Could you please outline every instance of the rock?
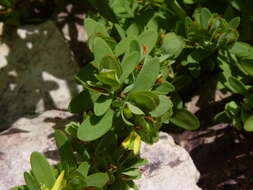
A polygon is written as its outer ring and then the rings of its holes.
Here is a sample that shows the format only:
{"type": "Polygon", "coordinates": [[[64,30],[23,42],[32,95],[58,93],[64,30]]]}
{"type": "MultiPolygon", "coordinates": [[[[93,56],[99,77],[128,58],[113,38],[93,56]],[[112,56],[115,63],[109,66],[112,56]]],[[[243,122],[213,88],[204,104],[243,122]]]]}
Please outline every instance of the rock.
{"type": "Polygon", "coordinates": [[[142,172],[143,171],[141,179],[137,180],[136,183],[139,186],[140,190],[201,190],[196,184],[198,182],[200,175],[187,151],[183,148],[175,144],[175,143],[172,137],[165,133],[160,133],[160,140],[153,145],[143,145],[141,151],[141,157],[149,160],[149,164],[141,168],[142,172]]]}
{"type": "Polygon", "coordinates": [[[29,159],[32,152],[37,151],[42,153],[46,155],[48,159],[51,163],[55,163],[58,158],[54,140],[53,138],[54,128],[63,128],[66,124],[70,122],[72,116],[70,113],[62,111],[51,110],[38,115],[35,119],[29,119],[30,116],[26,116],[26,118],[21,118],[14,123],[11,128],[0,135],[0,190],[7,190],[11,187],[24,184],[23,173],[25,171],[30,171],[30,164],[29,159]]]}
{"type": "Polygon", "coordinates": [[[78,64],[73,60],[70,52],[68,43],[64,39],[52,20],[39,25],[20,26],[18,29],[5,27],[4,29],[0,46],[0,95],[1,93],[0,104],[1,109],[0,112],[1,117],[0,122],[0,130],[6,128],[13,122],[24,115],[32,113],[41,113],[46,110],[55,109],[65,110],[67,107],[73,95],[77,94],[78,90],[76,83],[74,80],[74,76],[78,71],[78,64]]]}

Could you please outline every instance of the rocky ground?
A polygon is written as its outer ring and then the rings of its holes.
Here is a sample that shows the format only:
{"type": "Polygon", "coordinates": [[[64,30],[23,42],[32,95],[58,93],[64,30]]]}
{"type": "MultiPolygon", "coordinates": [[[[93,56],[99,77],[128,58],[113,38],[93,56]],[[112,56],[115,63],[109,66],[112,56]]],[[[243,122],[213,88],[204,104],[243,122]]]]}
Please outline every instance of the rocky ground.
{"type": "MultiPolygon", "coordinates": [[[[1,93],[0,102],[1,109],[0,128],[1,132],[0,137],[0,189],[6,189],[23,183],[23,172],[30,169],[29,159],[31,152],[36,151],[43,152],[52,164],[58,160],[58,155],[54,145],[53,135],[54,129],[64,128],[64,126],[76,117],[67,112],[67,106],[71,99],[80,89],[76,84],[73,76],[78,70],[80,65],[85,61],[85,57],[75,57],[75,50],[71,49],[71,33],[68,25],[62,25],[59,28],[59,22],[52,21],[48,21],[39,25],[33,25],[23,26],[17,29],[13,28],[3,28],[2,33],[2,42],[0,46],[0,95],[1,93]]],[[[141,190],[153,190],[157,189],[164,190],[196,190],[200,188],[196,185],[200,175],[187,151],[176,144],[170,135],[161,132],[161,140],[156,144],[152,146],[143,146],[142,151],[143,157],[149,159],[150,163],[143,168],[143,178],[137,181],[141,190]]],[[[85,35],[78,25],[76,29],[83,34],[76,38],[82,43],[85,41],[85,35]]],[[[66,17],[73,7],[70,5],[60,15],[66,17]]]]}
{"type": "MultiPolygon", "coordinates": [[[[85,42],[87,38],[83,25],[85,7],[81,7],[73,5],[67,5],[57,11],[52,19],[38,25],[28,25],[17,28],[1,26],[0,35],[1,40],[0,49],[0,129],[0,175],[0,189],[4,190],[15,185],[23,184],[23,172],[29,169],[29,157],[32,151],[42,152],[53,163],[57,162],[58,156],[53,139],[53,133],[54,129],[62,128],[76,117],[67,112],[67,106],[71,99],[80,89],[75,82],[73,76],[89,58],[85,42]]],[[[165,129],[166,133],[161,133],[159,142],[155,146],[142,146],[142,156],[150,160],[149,164],[142,169],[143,177],[137,181],[142,190],[193,190],[197,189],[212,190],[253,190],[253,184],[252,176],[253,172],[253,144],[252,135],[239,133],[230,126],[223,124],[217,126],[207,122],[213,117],[214,110],[219,109],[219,105],[229,96],[210,91],[210,84],[206,84],[201,92],[190,101],[188,107],[200,117],[202,125],[200,131],[176,133],[172,130],[165,129]],[[208,105],[212,109],[206,109],[207,105],[201,105],[201,101],[205,102],[211,95],[214,100],[208,105]]]]}

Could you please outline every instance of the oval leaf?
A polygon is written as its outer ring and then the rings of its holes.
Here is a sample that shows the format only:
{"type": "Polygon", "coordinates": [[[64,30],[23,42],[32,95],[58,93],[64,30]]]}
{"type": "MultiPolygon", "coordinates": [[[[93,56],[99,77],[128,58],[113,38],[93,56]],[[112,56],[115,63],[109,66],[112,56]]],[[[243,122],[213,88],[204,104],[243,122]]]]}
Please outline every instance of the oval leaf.
{"type": "Polygon", "coordinates": [[[136,51],[135,51],[131,53],[130,54],[130,55],[125,58],[122,63],[122,70],[123,72],[120,78],[120,81],[123,82],[127,79],[129,75],[133,72],[135,68],[139,63],[140,58],[140,54],[136,51]]]}
{"type": "Polygon", "coordinates": [[[236,78],[232,76],[231,75],[228,79],[229,84],[231,87],[234,93],[237,93],[242,95],[245,96],[249,95],[249,94],[245,86],[241,81],[236,78]]]}
{"type": "Polygon", "coordinates": [[[107,55],[103,57],[100,63],[99,67],[100,71],[104,69],[112,70],[116,71],[118,77],[120,77],[122,73],[122,69],[120,64],[118,60],[115,56],[114,56],[107,55]]]}
{"type": "Polygon", "coordinates": [[[86,178],[86,182],[88,187],[95,187],[102,188],[109,180],[109,178],[107,174],[105,173],[96,173],[91,175],[90,175],[86,178]]]}
{"type": "Polygon", "coordinates": [[[170,57],[175,58],[179,56],[183,50],[185,46],[185,43],[182,37],[179,36],[174,33],[169,33],[164,37],[163,42],[161,48],[164,54],[168,54],[170,57]]]}
{"type": "Polygon", "coordinates": [[[85,90],[82,92],[71,100],[71,101],[68,108],[71,113],[78,113],[87,111],[91,109],[92,107],[92,102],[90,94],[88,90],[85,90]]]}
{"type": "Polygon", "coordinates": [[[175,111],[170,121],[177,126],[183,128],[187,130],[195,130],[199,128],[200,127],[200,123],[198,119],[195,115],[188,111],[184,109],[180,109],[175,111]]]}
{"type": "Polygon", "coordinates": [[[95,59],[95,63],[98,68],[99,64],[104,56],[109,55],[113,55],[113,52],[110,47],[106,42],[106,41],[99,37],[97,37],[94,39],[93,46],[93,51],[95,59]]]}
{"type": "Polygon", "coordinates": [[[94,112],[97,116],[101,116],[105,114],[108,109],[109,109],[112,102],[112,101],[111,97],[106,96],[102,95],[97,99],[97,100],[94,105],[94,112]]]}
{"type": "Polygon", "coordinates": [[[85,141],[91,141],[95,140],[99,138],[105,134],[111,129],[113,120],[114,112],[113,110],[108,110],[106,114],[102,117],[95,117],[97,116],[88,117],[79,127],[77,135],[80,140],[85,141]]]}
{"type": "Polygon", "coordinates": [[[26,172],[24,174],[24,178],[26,183],[29,190],[41,190],[39,185],[37,181],[33,176],[26,172]]]}
{"type": "Polygon", "coordinates": [[[44,184],[45,185],[49,188],[53,188],[52,187],[56,179],[54,175],[53,169],[52,168],[49,164],[48,162],[42,154],[38,152],[33,152],[31,155],[30,159],[32,170],[32,172],[36,179],[40,184],[44,184]]]}
{"type": "Polygon", "coordinates": [[[173,105],[173,104],[169,97],[162,95],[160,95],[159,98],[159,102],[160,102],[159,104],[154,111],[151,112],[151,116],[154,117],[160,117],[168,111],[172,109],[173,105]]]}
{"type": "Polygon", "coordinates": [[[147,91],[140,91],[136,92],[133,92],[128,96],[129,100],[135,104],[138,107],[148,112],[149,112],[155,109],[159,104],[159,97],[155,94],[151,92],[147,91]]]}
{"type": "Polygon", "coordinates": [[[245,121],[244,126],[244,130],[248,132],[252,132],[253,130],[253,115],[251,116],[245,121]]]}
{"type": "Polygon", "coordinates": [[[160,66],[159,60],[156,58],[150,58],[146,60],[139,74],[138,75],[136,80],[134,84],[132,89],[130,90],[133,92],[135,91],[150,90],[155,82],[159,74],[160,66]]]}

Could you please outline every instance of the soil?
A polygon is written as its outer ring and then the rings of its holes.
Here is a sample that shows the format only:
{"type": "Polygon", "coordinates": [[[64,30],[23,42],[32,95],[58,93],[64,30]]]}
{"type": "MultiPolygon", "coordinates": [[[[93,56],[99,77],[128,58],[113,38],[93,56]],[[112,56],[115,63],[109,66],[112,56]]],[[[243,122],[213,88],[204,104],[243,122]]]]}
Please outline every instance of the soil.
{"type": "Polygon", "coordinates": [[[214,126],[194,132],[187,131],[180,134],[175,134],[173,135],[177,143],[183,146],[190,154],[201,175],[198,185],[205,190],[253,190],[253,161],[252,163],[253,155],[253,135],[240,132],[235,129],[231,126],[224,124],[221,124],[214,126]]]}

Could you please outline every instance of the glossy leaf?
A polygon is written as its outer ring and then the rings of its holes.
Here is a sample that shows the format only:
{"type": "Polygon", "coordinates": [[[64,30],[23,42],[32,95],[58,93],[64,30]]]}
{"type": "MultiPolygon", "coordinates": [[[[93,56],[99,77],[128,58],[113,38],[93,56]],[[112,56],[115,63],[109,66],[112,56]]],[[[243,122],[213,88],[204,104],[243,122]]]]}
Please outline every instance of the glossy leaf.
{"type": "Polygon", "coordinates": [[[106,41],[99,37],[97,37],[94,39],[93,46],[93,51],[95,59],[96,66],[98,67],[100,63],[103,58],[104,57],[108,55],[113,55],[113,52],[109,45],[106,42],[106,41]]]}
{"type": "Polygon", "coordinates": [[[78,95],[72,99],[69,105],[68,110],[72,113],[78,113],[87,111],[91,109],[92,107],[92,103],[91,96],[88,90],[85,90],[83,91],[78,95]]]}
{"type": "Polygon", "coordinates": [[[113,70],[116,72],[118,77],[120,77],[122,73],[122,69],[120,64],[117,58],[113,56],[108,55],[104,57],[103,57],[101,61],[99,66],[100,70],[100,71],[104,69],[113,70]]]}
{"type": "Polygon", "coordinates": [[[145,31],[138,37],[138,40],[142,47],[144,47],[144,54],[147,54],[151,52],[155,46],[156,44],[157,38],[158,40],[158,35],[157,31],[149,30],[145,31]]]}
{"type": "Polygon", "coordinates": [[[200,22],[202,26],[204,29],[208,29],[209,18],[210,19],[212,15],[212,14],[207,8],[203,8],[201,9],[200,18],[200,22]]]}
{"type": "Polygon", "coordinates": [[[77,135],[80,140],[85,141],[91,141],[95,140],[99,138],[105,134],[111,129],[112,125],[113,118],[114,114],[114,111],[110,110],[108,110],[106,114],[101,117],[93,116],[87,118],[79,127],[77,135]]]}
{"type": "Polygon", "coordinates": [[[173,105],[173,104],[169,97],[163,95],[159,95],[159,104],[156,108],[156,109],[151,112],[151,116],[154,117],[160,117],[168,111],[172,109],[173,105]]]}
{"type": "Polygon", "coordinates": [[[150,90],[155,82],[158,76],[160,68],[160,64],[158,59],[156,58],[148,58],[150,59],[146,60],[139,74],[138,75],[136,80],[131,90],[132,92],[146,90],[150,90]]]}
{"type": "Polygon", "coordinates": [[[55,139],[57,147],[59,151],[62,163],[64,169],[67,173],[67,176],[72,168],[72,171],[76,166],[76,161],[74,153],[73,153],[74,151],[72,147],[71,143],[67,136],[61,131],[60,130],[56,130],[55,135],[55,139]]]}
{"type": "Polygon", "coordinates": [[[85,19],[85,28],[89,37],[92,35],[101,34],[99,35],[105,36],[109,36],[105,27],[101,24],[94,20],[90,18],[86,18],[88,19],[85,19]]]}
{"type": "Polygon", "coordinates": [[[237,29],[239,27],[240,23],[240,17],[235,17],[231,20],[230,20],[229,24],[231,28],[237,29]]]}
{"type": "Polygon", "coordinates": [[[232,76],[231,75],[228,79],[229,84],[231,87],[234,93],[238,93],[244,96],[248,96],[249,94],[249,93],[246,88],[244,84],[239,80],[236,78],[232,76]]]}
{"type": "Polygon", "coordinates": [[[175,110],[173,115],[171,119],[170,120],[172,123],[178,126],[188,130],[195,130],[199,128],[200,127],[200,123],[198,119],[195,115],[188,111],[184,109],[177,109],[179,110],[175,110]]]}
{"type": "Polygon", "coordinates": [[[53,169],[52,168],[48,162],[42,154],[38,152],[34,152],[31,154],[30,163],[31,161],[32,172],[36,179],[40,184],[44,184],[45,185],[49,188],[53,188],[52,187],[56,179],[54,175],[53,169]]]}
{"type": "Polygon", "coordinates": [[[140,54],[137,52],[135,51],[130,54],[130,55],[126,57],[122,63],[122,68],[123,72],[120,78],[121,83],[122,82],[126,79],[127,79],[129,75],[133,72],[135,68],[139,63],[140,58],[140,54]]]}
{"type": "Polygon", "coordinates": [[[251,116],[245,121],[244,126],[244,130],[248,132],[252,132],[253,130],[253,115],[251,116]]]}
{"type": "Polygon", "coordinates": [[[117,91],[120,87],[120,82],[118,78],[117,73],[113,70],[107,70],[105,69],[103,70],[98,74],[96,76],[97,79],[104,84],[109,86],[115,91],[117,91]]]}
{"type": "Polygon", "coordinates": [[[174,33],[167,33],[163,39],[163,40],[162,44],[161,49],[164,54],[168,54],[171,58],[176,58],[180,55],[183,50],[185,46],[185,43],[182,37],[179,36],[174,33]]]}
{"type": "Polygon", "coordinates": [[[89,162],[82,162],[79,166],[77,170],[84,178],[86,178],[88,174],[90,166],[88,163],[89,162]]]}
{"type": "Polygon", "coordinates": [[[40,187],[40,186],[37,181],[32,175],[27,172],[24,173],[24,178],[26,183],[29,190],[41,190],[40,187]]]}
{"type": "Polygon", "coordinates": [[[149,112],[155,109],[159,104],[159,97],[155,94],[151,92],[147,91],[136,91],[138,92],[133,92],[129,94],[128,99],[132,102],[138,107],[145,110],[145,111],[149,112]]]}
{"type": "Polygon", "coordinates": [[[131,41],[135,40],[135,37],[131,36],[129,36],[127,37],[122,39],[116,46],[114,52],[115,50],[115,55],[118,56],[122,55],[123,54],[128,51],[129,46],[131,42],[131,41]]]}
{"type": "Polygon", "coordinates": [[[253,59],[249,60],[245,60],[241,61],[241,65],[245,72],[249,74],[249,75],[253,77],[253,59]]]}
{"type": "Polygon", "coordinates": [[[110,107],[112,102],[112,98],[107,96],[101,95],[97,100],[94,105],[94,112],[96,116],[101,116],[105,114],[106,112],[110,107]]]}
{"type": "Polygon", "coordinates": [[[105,173],[97,173],[90,175],[86,178],[86,182],[88,187],[94,187],[103,188],[103,187],[109,180],[109,178],[107,174],[105,173]]]}
{"type": "Polygon", "coordinates": [[[138,115],[144,115],[144,112],[142,110],[135,106],[127,102],[126,104],[129,109],[133,114],[138,115]]]}
{"type": "Polygon", "coordinates": [[[175,88],[170,82],[167,81],[163,82],[164,83],[158,85],[154,87],[153,91],[158,94],[162,95],[166,95],[171,92],[175,91],[175,88]]]}

